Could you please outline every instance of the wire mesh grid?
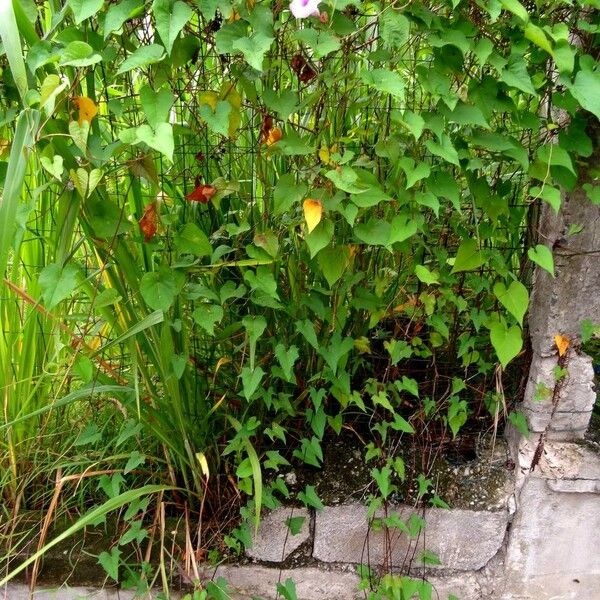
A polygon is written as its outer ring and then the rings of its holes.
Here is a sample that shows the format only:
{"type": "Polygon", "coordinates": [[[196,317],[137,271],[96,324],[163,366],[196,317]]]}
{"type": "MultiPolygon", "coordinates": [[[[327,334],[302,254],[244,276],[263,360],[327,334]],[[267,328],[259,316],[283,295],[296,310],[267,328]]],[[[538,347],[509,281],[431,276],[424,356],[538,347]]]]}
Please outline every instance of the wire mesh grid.
{"type": "MultiPolygon", "coordinates": [[[[352,53],[362,52],[362,65],[368,72],[378,65],[369,56],[378,49],[370,34],[375,26],[366,20],[360,23],[362,35],[354,37],[341,49],[326,56],[328,63],[336,65],[336,77],[326,81],[318,77],[322,64],[303,44],[290,44],[288,31],[277,32],[274,51],[266,55],[274,74],[263,78],[261,86],[273,94],[270,102],[244,97],[240,105],[240,120],[234,137],[226,138],[211,131],[201,113],[206,91],[221,95],[226,87],[248,76],[248,68],[240,56],[218,54],[215,43],[216,24],[207,21],[199,14],[186,25],[185,34],[200,39],[196,55],[178,68],[176,77],[159,82],[169,85],[175,100],[169,119],[179,133],[172,164],[158,152],[137,147],[126,150],[113,160],[113,168],[104,181],[102,195],[124,211],[124,217],[132,223],[131,237],[142,240],[136,222],[142,215],[130,208],[131,173],[141,177],[137,197],[143,208],[159,198],[166,199],[161,210],[167,215],[180,211],[185,222],[189,211],[210,231],[212,215],[209,210],[198,210],[184,199],[199,183],[211,184],[216,176],[237,182],[239,187],[232,195],[240,207],[268,201],[278,176],[286,172],[313,173],[319,150],[351,152],[368,162],[377,160],[380,146],[386,139],[394,143],[408,136],[402,121],[405,110],[417,112],[432,122],[442,114],[452,114],[451,108],[440,101],[434,106],[423,94],[422,88],[428,86],[429,70],[434,67],[435,54],[420,57],[410,43],[392,59],[398,71],[406,74],[402,99],[376,91],[367,83],[356,77],[357,63],[349,59],[352,53]],[[274,126],[318,141],[312,152],[302,156],[281,156],[265,145],[261,131],[266,118],[271,118],[274,126]],[[282,93],[293,96],[293,109],[289,118],[283,119],[280,114],[282,93]],[[156,173],[156,182],[147,173],[145,178],[140,165],[148,155],[156,173]]],[[[125,74],[118,96],[113,89],[108,95],[109,75],[102,64],[96,68],[96,74],[105,86],[98,100],[102,106],[97,120],[117,139],[123,128],[140,126],[145,120],[139,109],[139,75],[125,74]]],[[[523,166],[516,163],[510,169],[503,163],[499,178],[512,186],[513,193],[504,210],[518,213],[519,226],[496,224],[496,240],[501,239],[500,232],[506,231],[506,243],[494,247],[506,256],[519,257],[532,230],[531,206],[524,192],[523,166]]],[[[75,309],[72,334],[100,347],[110,340],[112,332],[102,329],[102,320],[94,314],[94,300],[79,294],[69,308],[75,309]]],[[[62,191],[57,185],[50,204],[43,209],[36,207],[26,224],[29,234],[24,244],[37,244],[50,237],[56,224],[55,213],[50,207],[59,201],[62,191]]],[[[512,138],[528,149],[531,160],[536,146],[547,141],[543,128],[536,131],[528,128],[506,130],[500,118],[493,133],[512,138]]],[[[99,286],[100,277],[98,257],[81,247],[76,253],[84,275],[99,286]]],[[[150,21],[133,19],[126,26],[126,33],[147,44],[155,41],[150,21]]],[[[414,157],[436,169],[437,159],[420,140],[413,140],[411,149],[414,157]]],[[[462,207],[462,218],[474,224],[479,218],[478,210],[463,180],[460,191],[469,196],[462,207]]],[[[449,234],[440,238],[438,245],[450,255],[457,251],[458,239],[449,234]]],[[[493,166],[500,163],[494,152],[482,152],[489,178],[493,177],[493,166]]],[[[21,267],[32,280],[44,265],[21,260],[21,267]]],[[[123,370],[126,356],[108,357],[117,369],[123,370]]],[[[142,73],[151,85],[161,72],[150,69],[142,73]]],[[[441,221],[448,217],[455,208],[449,203],[441,207],[441,221]]],[[[457,91],[461,84],[461,76],[454,76],[447,89],[457,91]]],[[[165,228],[158,232],[157,241],[167,238],[172,234],[165,228]]],[[[125,302],[132,302],[140,292],[131,288],[125,302]]],[[[232,215],[225,214],[221,223],[238,223],[232,215]]],[[[57,329],[51,335],[65,336],[65,332],[57,329]]],[[[450,133],[455,126],[450,120],[446,125],[450,133]]],[[[81,229],[76,229],[76,237],[86,235],[81,229]]],[[[252,232],[238,241],[251,240],[252,232]]],[[[111,261],[110,244],[105,260],[111,261]]],[[[491,269],[483,268],[482,273],[492,273],[491,269]]],[[[118,52],[126,57],[124,47],[118,52]]]]}

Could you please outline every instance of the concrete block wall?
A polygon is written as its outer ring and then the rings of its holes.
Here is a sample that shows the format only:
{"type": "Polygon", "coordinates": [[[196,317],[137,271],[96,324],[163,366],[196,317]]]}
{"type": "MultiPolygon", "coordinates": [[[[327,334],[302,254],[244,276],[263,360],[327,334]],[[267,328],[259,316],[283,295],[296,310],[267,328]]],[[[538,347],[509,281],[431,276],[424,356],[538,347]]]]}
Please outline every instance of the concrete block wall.
{"type": "Polygon", "coordinates": [[[247,555],[253,562],[245,565],[222,565],[210,577],[224,576],[242,600],[256,597],[272,599],[278,581],[284,581],[289,577],[295,581],[299,600],[348,600],[364,597],[357,571],[358,564],[370,566],[375,572],[385,563],[397,572],[409,573],[416,577],[425,576],[433,585],[438,598],[446,600],[451,594],[463,600],[490,598],[499,591],[499,578],[495,575],[503,561],[504,546],[509,517],[508,506],[496,511],[476,510],[448,510],[436,508],[420,510],[404,505],[388,506],[386,517],[396,513],[406,522],[413,513],[426,520],[425,528],[416,540],[392,528],[387,535],[369,526],[367,506],[357,502],[333,506],[327,506],[321,511],[286,507],[275,510],[266,515],[247,555]],[[424,550],[437,554],[441,564],[424,566],[418,563],[418,555],[424,550]],[[287,525],[289,518],[300,516],[306,518],[299,533],[292,535],[287,525]]]}
{"type": "Polygon", "coordinates": [[[583,441],[591,416],[596,397],[592,359],[581,351],[580,328],[583,320],[600,321],[600,207],[592,204],[580,186],[563,197],[563,206],[557,216],[547,205],[543,211],[539,232],[541,241],[554,249],[555,277],[536,267],[528,319],[533,355],[523,406],[531,433],[527,438],[514,432],[510,435],[512,452],[516,467],[515,494],[515,514],[508,534],[504,573],[507,584],[501,598],[508,600],[568,599],[589,600],[600,599],[600,546],[597,541],[600,528],[600,456],[596,447],[583,441]],[[565,356],[559,358],[554,338],[557,334],[567,337],[570,344],[565,356]],[[568,235],[570,225],[584,226],[580,234],[568,235]],[[567,375],[557,380],[554,369],[559,365],[567,375]],[[539,389],[551,390],[546,398],[540,398],[539,389]]]}
{"type": "Polygon", "coordinates": [[[592,204],[582,188],[578,187],[571,193],[563,195],[563,205],[558,215],[548,205],[544,206],[539,231],[541,241],[554,250],[555,278],[539,267],[535,268],[528,321],[533,354],[529,378],[524,400],[524,409],[528,417],[530,430],[539,433],[544,432],[547,438],[567,440],[582,438],[588,426],[596,396],[594,388],[594,374],[590,357],[581,353],[580,344],[581,322],[588,319],[595,323],[600,320],[600,206],[592,204]],[[557,334],[567,337],[570,343],[564,362],[568,374],[565,380],[556,382],[553,369],[559,364],[554,338],[557,334]],[[540,399],[537,391],[540,384],[553,391],[557,388],[557,394],[540,399]],[[583,226],[582,231],[575,235],[567,235],[571,225],[583,226]],[[553,407],[553,399],[558,403],[553,407]]]}

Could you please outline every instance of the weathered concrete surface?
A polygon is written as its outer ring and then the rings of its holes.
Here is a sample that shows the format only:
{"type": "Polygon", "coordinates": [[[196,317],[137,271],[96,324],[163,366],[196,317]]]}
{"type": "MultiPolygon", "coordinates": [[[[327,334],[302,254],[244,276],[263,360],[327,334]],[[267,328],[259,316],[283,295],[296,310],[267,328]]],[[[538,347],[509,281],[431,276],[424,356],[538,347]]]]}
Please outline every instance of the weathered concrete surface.
{"type": "MultiPolygon", "coordinates": [[[[285,582],[289,577],[295,582],[298,600],[343,600],[364,599],[364,592],[359,590],[360,579],[353,568],[330,570],[309,567],[281,570],[275,568],[253,565],[238,567],[225,565],[218,568],[215,577],[223,577],[228,580],[234,591],[233,600],[251,600],[257,597],[266,600],[275,600],[277,582],[285,582]]],[[[478,574],[465,574],[427,577],[434,589],[433,597],[446,600],[451,593],[462,600],[491,600],[492,596],[483,591],[478,574]]]]}
{"type": "MultiPolygon", "coordinates": [[[[576,484],[568,493],[553,490],[544,476],[549,474],[548,467],[540,465],[545,471],[538,477],[530,477],[524,482],[519,499],[519,507],[512,525],[507,552],[505,580],[507,584],[503,599],[529,598],[539,600],[577,598],[581,600],[597,600],[600,596],[600,555],[598,537],[600,529],[600,495],[594,493],[578,492],[576,484]]],[[[583,454],[578,468],[580,473],[586,460],[583,454]]],[[[562,484],[566,484],[570,479],[562,479],[562,484]]],[[[577,481],[575,476],[570,481],[577,481]]]]}
{"type": "Polygon", "coordinates": [[[572,341],[579,339],[581,321],[585,319],[596,320],[600,314],[600,294],[598,290],[600,279],[600,262],[597,252],[600,247],[600,206],[592,204],[581,186],[585,181],[581,181],[579,186],[563,199],[563,205],[558,215],[548,206],[544,206],[539,229],[542,242],[553,249],[556,277],[537,267],[535,271],[530,307],[529,326],[533,351],[540,357],[552,356],[555,352],[553,337],[557,334],[565,335],[572,341]],[[567,235],[571,224],[584,226],[578,235],[567,235]]]}
{"type": "Polygon", "coordinates": [[[238,566],[223,565],[217,568],[215,577],[224,577],[236,594],[233,598],[237,600],[251,600],[257,596],[269,600],[276,598],[276,589],[278,581],[283,583],[289,578],[293,579],[296,585],[297,596],[298,600],[348,600],[364,598],[364,594],[359,591],[359,577],[354,570],[344,570],[328,571],[312,567],[283,570],[256,565],[238,566]]]}
{"type": "MultiPolygon", "coordinates": [[[[28,586],[19,584],[9,584],[4,588],[0,588],[0,600],[135,600],[152,600],[158,597],[159,591],[155,591],[144,596],[135,596],[135,591],[127,591],[112,589],[102,589],[86,587],[76,587],[62,586],[58,588],[44,588],[40,585],[31,596],[28,586]]],[[[176,600],[180,598],[182,594],[170,593],[172,600],[176,600]]]]}
{"type": "Polygon", "coordinates": [[[532,577],[525,588],[508,590],[498,597],[498,600],[598,600],[600,587],[600,579],[594,576],[593,577],[583,576],[579,579],[566,580],[560,577],[557,577],[551,580],[546,576],[540,577],[532,577]]]}
{"type": "Polygon", "coordinates": [[[519,438],[515,456],[520,472],[532,477],[543,478],[549,480],[551,485],[560,485],[559,482],[565,483],[580,481],[600,481],[600,457],[598,453],[586,446],[584,442],[568,442],[552,440],[546,441],[539,462],[534,471],[529,472],[532,460],[538,444],[539,436],[531,434],[529,439],[519,438]]]}
{"type": "Polygon", "coordinates": [[[558,364],[558,356],[544,357],[534,356],[530,371],[522,409],[527,416],[530,432],[541,432],[547,430],[547,438],[558,439],[583,438],[588,425],[596,398],[594,386],[594,374],[591,356],[577,354],[575,351],[569,351],[567,358],[567,374],[563,382],[557,384],[554,371],[558,364]],[[552,418],[553,402],[551,391],[558,385],[556,412],[552,418]],[[535,398],[540,394],[536,391],[541,387],[549,391],[547,397],[535,398]]]}
{"type": "Polygon", "coordinates": [[[263,516],[258,533],[253,539],[252,547],[245,552],[249,557],[266,562],[283,562],[298,548],[310,538],[310,516],[308,510],[304,508],[285,507],[276,509],[263,516]],[[304,519],[300,532],[296,536],[292,534],[287,524],[288,519],[300,517],[304,519]]]}
{"type": "MultiPolygon", "coordinates": [[[[501,547],[507,527],[508,515],[506,511],[491,512],[485,511],[450,510],[432,508],[425,511],[426,527],[417,541],[410,541],[407,535],[390,529],[389,536],[390,563],[396,567],[408,567],[411,557],[426,549],[437,555],[441,562],[440,568],[460,570],[477,570],[485,566],[501,547]]],[[[383,532],[369,531],[366,508],[358,503],[334,507],[328,507],[316,514],[313,558],[329,563],[362,563],[379,566],[385,562],[386,543],[383,532]]],[[[388,514],[397,511],[406,522],[414,510],[406,505],[390,510],[388,514]]]]}

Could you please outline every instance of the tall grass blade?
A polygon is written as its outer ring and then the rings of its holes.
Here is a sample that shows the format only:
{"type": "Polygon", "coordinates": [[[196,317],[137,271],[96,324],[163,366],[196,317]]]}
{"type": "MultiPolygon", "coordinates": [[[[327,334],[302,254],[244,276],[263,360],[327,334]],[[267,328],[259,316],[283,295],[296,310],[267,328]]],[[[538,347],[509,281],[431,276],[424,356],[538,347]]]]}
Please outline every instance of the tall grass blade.
{"type": "Polygon", "coordinates": [[[75,523],[40,549],[7,575],[0,582],[0,587],[4,586],[12,579],[25,569],[36,561],[50,549],[76,533],[85,527],[95,522],[109,513],[120,508],[133,501],[138,499],[143,496],[176,489],[170,486],[153,485],[149,485],[133,490],[129,490],[109,499],[103,504],[90,510],[85,514],[75,523]]]}
{"type": "Polygon", "coordinates": [[[122,343],[128,339],[147,329],[164,321],[164,313],[158,309],[131,327],[125,332],[116,338],[110,341],[96,351],[93,355],[94,356],[103,352],[110,347],[122,343]]]}
{"type": "MultiPolygon", "coordinates": [[[[34,142],[40,119],[40,111],[25,109],[19,116],[17,122],[9,159],[3,193],[0,199],[0,276],[6,272],[10,250],[14,239],[16,218],[19,201],[24,181],[29,156],[34,142]]],[[[0,24],[3,19],[0,15],[0,24]]],[[[1,3],[7,0],[0,0],[1,3]]]]}
{"type": "Polygon", "coordinates": [[[32,418],[42,415],[51,411],[65,406],[83,398],[97,394],[108,393],[128,393],[134,390],[127,387],[115,385],[98,385],[92,384],[91,386],[84,387],[72,392],[55,402],[46,405],[36,410],[14,419],[10,422],[0,425],[0,431],[32,418]]]}
{"type": "Polygon", "coordinates": [[[27,77],[19,32],[11,0],[0,0],[0,38],[3,44],[8,60],[13,77],[23,101],[28,90],[28,86],[27,77]]]}

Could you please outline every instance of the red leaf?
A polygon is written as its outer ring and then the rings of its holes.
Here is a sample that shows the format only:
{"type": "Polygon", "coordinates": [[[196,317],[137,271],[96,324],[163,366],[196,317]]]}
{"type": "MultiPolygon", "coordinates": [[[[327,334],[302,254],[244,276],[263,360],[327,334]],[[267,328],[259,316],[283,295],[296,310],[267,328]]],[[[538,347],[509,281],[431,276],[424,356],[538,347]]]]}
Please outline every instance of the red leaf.
{"type": "Polygon", "coordinates": [[[297,75],[301,82],[306,83],[310,81],[317,76],[317,73],[307,61],[302,54],[296,54],[291,58],[290,66],[297,75]]]}
{"type": "Polygon", "coordinates": [[[212,186],[204,184],[200,184],[189,194],[184,197],[188,200],[198,202],[206,204],[210,199],[216,192],[216,188],[212,186]]]}
{"type": "Polygon", "coordinates": [[[145,207],[143,215],[139,221],[140,229],[144,237],[146,243],[150,242],[157,232],[158,226],[158,217],[157,204],[156,202],[152,202],[145,207]]]}

